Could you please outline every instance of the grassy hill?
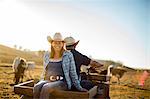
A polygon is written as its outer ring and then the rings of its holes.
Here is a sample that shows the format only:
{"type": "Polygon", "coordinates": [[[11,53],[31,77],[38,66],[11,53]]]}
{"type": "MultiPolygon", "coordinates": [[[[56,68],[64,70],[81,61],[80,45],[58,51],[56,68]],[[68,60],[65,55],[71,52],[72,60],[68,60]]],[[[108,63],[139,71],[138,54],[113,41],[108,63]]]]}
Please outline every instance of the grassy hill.
{"type": "MultiPolygon", "coordinates": [[[[8,47],[0,44],[0,63],[9,63],[9,64],[13,63],[14,58],[18,56],[21,57],[25,58],[27,61],[34,61],[36,64],[41,65],[42,65],[43,55],[44,51],[26,51],[16,50],[18,49],[8,47]]],[[[127,71],[132,70],[132,71],[137,70],[139,69],[134,69],[127,66],[124,66],[123,64],[110,60],[101,60],[97,59],[95,60],[103,64],[104,64],[103,69],[107,69],[110,64],[114,64],[118,66],[127,70],[127,71]]]]}
{"type": "Polygon", "coordinates": [[[36,54],[35,52],[23,51],[8,47],[0,44],[0,63],[11,63],[9,64],[13,63],[14,58],[18,56],[24,58],[28,61],[34,61],[36,64],[41,65],[42,63],[42,57],[41,56],[36,54]]]}

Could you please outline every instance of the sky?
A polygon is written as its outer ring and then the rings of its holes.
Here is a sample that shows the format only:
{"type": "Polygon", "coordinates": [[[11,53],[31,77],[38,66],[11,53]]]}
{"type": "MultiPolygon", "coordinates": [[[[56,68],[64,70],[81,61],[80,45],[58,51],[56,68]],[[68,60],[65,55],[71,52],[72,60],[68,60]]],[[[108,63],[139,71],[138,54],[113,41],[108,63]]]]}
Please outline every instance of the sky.
{"type": "Polygon", "coordinates": [[[6,45],[12,47],[15,45],[20,46],[24,49],[37,50],[49,50],[49,44],[46,38],[48,35],[52,37],[56,32],[60,32],[64,37],[71,36],[80,41],[76,49],[82,53],[95,59],[121,61],[124,65],[135,68],[139,68],[150,69],[150,0],[0,0],[0,44],[6,45]]]}

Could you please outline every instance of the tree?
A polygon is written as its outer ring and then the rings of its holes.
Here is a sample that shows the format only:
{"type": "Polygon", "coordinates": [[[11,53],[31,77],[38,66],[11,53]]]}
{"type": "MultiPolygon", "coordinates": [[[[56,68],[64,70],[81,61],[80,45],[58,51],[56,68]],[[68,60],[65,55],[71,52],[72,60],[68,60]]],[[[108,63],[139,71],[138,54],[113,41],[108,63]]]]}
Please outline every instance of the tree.
{"type": "Polygon", "coordinates": [[[14,45],[14,48],[17,49],[17,45],[14,45]]]}
{"type": "Polygon", "coordinates": [[[22,50],[22,46],[19,46],[19,50],[22,50]]]}

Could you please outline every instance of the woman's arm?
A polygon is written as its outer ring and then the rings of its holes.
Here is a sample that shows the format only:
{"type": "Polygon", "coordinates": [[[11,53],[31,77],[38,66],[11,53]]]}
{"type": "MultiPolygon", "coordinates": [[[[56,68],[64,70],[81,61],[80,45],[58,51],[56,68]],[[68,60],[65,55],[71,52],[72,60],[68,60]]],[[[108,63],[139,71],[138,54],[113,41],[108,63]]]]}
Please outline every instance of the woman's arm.
{"type": "Polygon", "coordinates": [[[74,58],[71,52],[70,52],[69,56],[70,62],[70,72],[69,70],[71,78],[71,79],[75,87],[80,91],[87,91],[87,90],[81,87],[80,82],[77,75],[75,63],[74,58]]]}
{"type": "Polygon", "coordinates": [[[46,69],[46,65],[47,66],[49,62],[49,58],[50,52],[46,51],[44,54],[43,59],[43,67],[44,65],[43,70],[41,75],[41,79],[44,79],[46,69]]]}
{"type": "Polygon", "coordinates": [[[43,64],[45,70],[47,65],[48,65],[50,57],[50,52],[46,51],[43,57],[43,64]]]}

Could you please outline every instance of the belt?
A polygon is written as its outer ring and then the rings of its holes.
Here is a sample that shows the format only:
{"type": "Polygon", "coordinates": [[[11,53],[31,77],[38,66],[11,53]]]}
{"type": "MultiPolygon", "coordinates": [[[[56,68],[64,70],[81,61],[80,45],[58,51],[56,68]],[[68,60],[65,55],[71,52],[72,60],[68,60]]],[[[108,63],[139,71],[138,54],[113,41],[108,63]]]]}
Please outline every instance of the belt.
{"type": "Polygon", "coordinates": [[[51,82],[62,80],[64,78],[61,76],[50,76],[49,79],[51,82]]]}

